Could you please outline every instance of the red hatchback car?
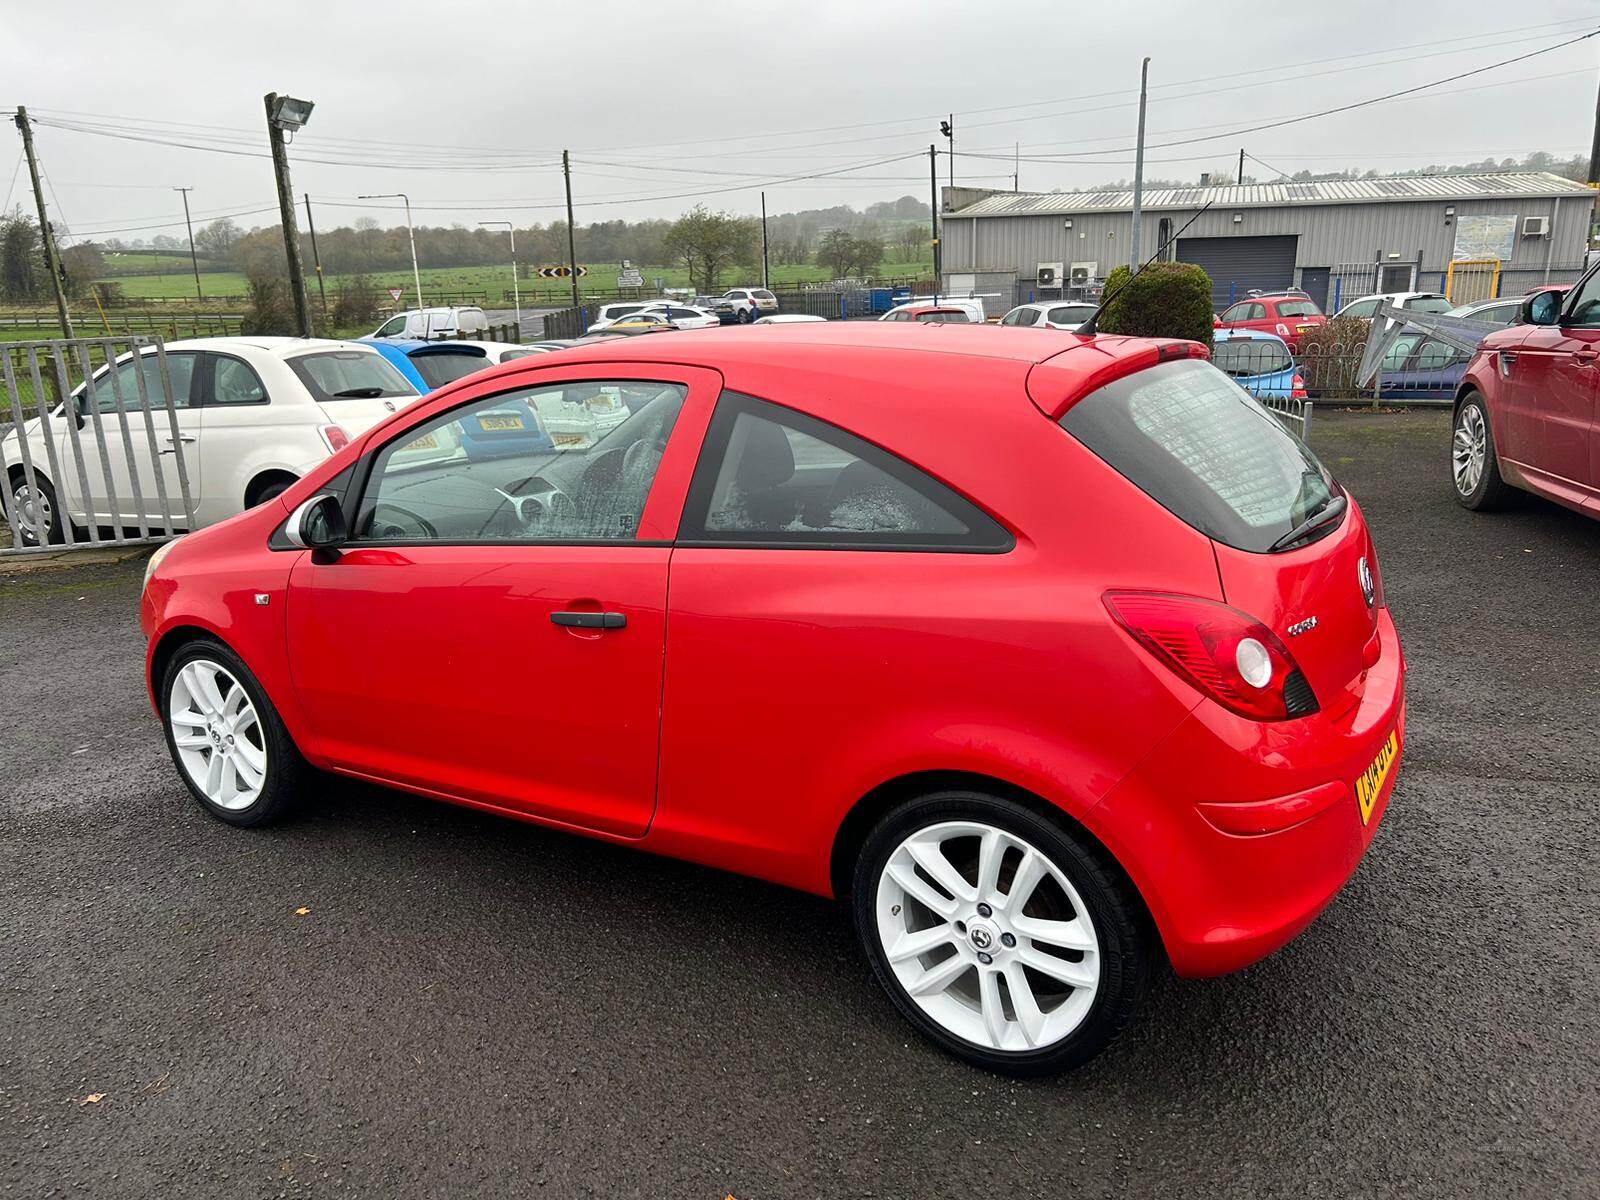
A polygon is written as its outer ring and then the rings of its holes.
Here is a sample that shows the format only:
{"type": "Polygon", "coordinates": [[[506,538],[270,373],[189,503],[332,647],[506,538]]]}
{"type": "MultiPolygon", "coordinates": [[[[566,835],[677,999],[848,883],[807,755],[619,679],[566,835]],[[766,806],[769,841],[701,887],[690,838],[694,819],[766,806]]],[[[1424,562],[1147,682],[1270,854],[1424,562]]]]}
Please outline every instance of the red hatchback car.
{"type": "Polygon", "coordinates": [[[1600,272],[1597,268],[1569,290],[1541,289],[1524,298],[1516,323],[1488,334],[1470,361],[1456,393],[1451,458],[1452,477],[1458,502],[1481,511],[1505,506],[1520,488],[1594,517],[1600,517],[1600,272]]]}
{"type": "Polygon", "coordinates": [[[1226,329],[1246,329],[1271,333],[1283,339],[1293,353],[1298,353],[1303,336],[1309,330],[1326,323],[1327,318],[1310,298],[1302,293],[1286,293],[1279,295],[1260,295],[1233,304],[1218,317],[1216,327],[1226,329]]]}
{"type": "Polygon", "coordinates": [[[472,376],[395,414],[272,502],[173,543],[153,560],[142,602],[150,694],[182,777],[206,811],[236,826],[270,821],[312,786],[311,766],[851,900],[863,946],[888,994],[912,1024],[946,1049],[994,1070],[1040,1074],[1085,1062],[1125,1024],[1162,956],[1185,977],[1231,971],[1274,951],[1309,923],[1355,870],[1388,804],[1404,739],[1403,658],[1361,511],[1313,456],[1189,343],[946,325],[868,323],[709,331],[570,349],[472,376]],[[552,447],[499,418],[597,405],[622,418],[552,447]],[[485,411],[495,415],[500,452],[484,453],[485,411]]]}

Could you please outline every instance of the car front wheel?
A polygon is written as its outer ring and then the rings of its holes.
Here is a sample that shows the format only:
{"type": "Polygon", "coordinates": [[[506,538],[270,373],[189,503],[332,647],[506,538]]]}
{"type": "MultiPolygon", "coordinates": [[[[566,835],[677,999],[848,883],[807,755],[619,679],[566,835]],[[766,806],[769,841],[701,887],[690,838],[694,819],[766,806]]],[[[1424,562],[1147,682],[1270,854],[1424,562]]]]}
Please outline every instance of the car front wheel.
{"type": "Polygon", "coordinates": [[[13,534],[18,545],[34,547],[42,545],[64,543],[63,517],[52,485],[41,473],[34,471],[34,485],[30,486],[25,472],[19,470],[13,473],[9,481],[9,510],[16,522],[13,534]]]}
{"type": "Polygon", "coordinates": [[[1149,980],[1154,938],[1130,888],[1099,850],[1083,843],[1060,824],[1012,801],[979,793],[951,792],[914,800],[893,811],[869,837],[856,866],[853,896],[857,928],[876,975],[904,1016],[939,1047],[975,1065],[1015,1075],[1046,1075],[1079,1066],[1101,1052],[1128,1022],[1149,980]]]}
{"type": "Polygon", "coordinates": [[[162,684],[163,716],[170,753],[192,795],[209,814],[229,824],[255,827],[280,817],[290,806],[305,775],[305,766],[279,716],[256,679],[238,656],[220,643],[206,639],[181,646],[166,667],[162,684]]]}
{"type": "Polygon", "coordinates": [[[1487,407],[1480,392],[1468,392],[1457,408],[1452,436],[1451,459],[1452,478],[1457,501],[1469,509],[1480,511],[1502,508],[1514,497],[1513,489],[1504,482],[1500,473],[1492,428],[1489,421],[1487,407]]]}

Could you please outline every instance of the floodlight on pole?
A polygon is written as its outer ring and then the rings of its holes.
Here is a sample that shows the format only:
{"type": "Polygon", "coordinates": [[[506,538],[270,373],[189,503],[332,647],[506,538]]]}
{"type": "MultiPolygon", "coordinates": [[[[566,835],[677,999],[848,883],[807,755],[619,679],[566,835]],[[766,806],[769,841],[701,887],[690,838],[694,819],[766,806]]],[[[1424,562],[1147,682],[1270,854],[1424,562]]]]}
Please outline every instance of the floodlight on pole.
{"type": "Polygon", "coordinates": [[[510,236],[511,264],[515,313],[515,318],[519,328],[519,338],[521,321],[520,304],[520,292],[518,283],[514,228],[513,222],[506,220],[484,221],[480,220],[479,225],[486,227],[504,228],[510,236]]]}
{"type": "Polygon", "coordinates": [[[418,264],[408,196],[403,193],[394,193],[390,194],[360,194],[357,199],[370,199],[401,198],[404,204],[413,270],[418,309],[425,307],[421,291],[418,264]]]}
{"type": "Polygon", "coordinates": [[[281,130],[293,131],[302,127],[308,122],[314,106],[313,102],[288,96],[277,96],[270,112],[270,119],[273,125],[281,130]]]}

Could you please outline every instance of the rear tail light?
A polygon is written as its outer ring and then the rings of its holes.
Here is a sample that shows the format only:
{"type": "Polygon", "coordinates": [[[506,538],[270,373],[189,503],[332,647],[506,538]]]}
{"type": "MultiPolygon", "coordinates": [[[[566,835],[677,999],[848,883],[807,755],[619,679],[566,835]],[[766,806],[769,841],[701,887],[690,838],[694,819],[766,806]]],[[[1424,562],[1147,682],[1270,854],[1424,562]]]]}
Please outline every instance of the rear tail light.
{"type": "Polygon", "coordinates": [[[319,432],[330,452],[335,453],[350,443],[350,437],[343,428],[336,424],[328,424],[319,427],[319,432]]]}
{"type": "Polygon", "coordinates": [[[1318,703],[1300,669],[1280,639],[1262,623],[1227,605],[1197,597],[1160,593],[1113,591],[1103,597],[1108,611],[1134,638],[1166,666],[1204,694],[1231,711],[1254,720],[1273,721],[1305,716],[1318,710],[1318,703]]]}
{"type": "Polygon", "coordinates": [[[1290,331],[1287,325],[1281,322],[1276,324],[1276,332],[1279,336],[1284,337],[1290,336],[1290,331]]]}
{"type": "Polygon", "coordinates": [[[1300,399],[1304,399],[1308,398],[1308,394],[1306,390],[1305,380],[1301,374],[1297,372],[1292,379],[1292,394],[1291,398],[1300,399]]]}

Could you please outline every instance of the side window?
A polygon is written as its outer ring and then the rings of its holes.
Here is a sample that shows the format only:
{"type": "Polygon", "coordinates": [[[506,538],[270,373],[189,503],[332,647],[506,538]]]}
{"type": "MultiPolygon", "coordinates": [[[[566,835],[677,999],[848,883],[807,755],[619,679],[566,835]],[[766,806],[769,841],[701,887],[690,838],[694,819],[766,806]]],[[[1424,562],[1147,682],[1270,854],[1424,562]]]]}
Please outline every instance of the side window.
{"type": "Polygon", "coordinates": [[[1577,288],[1561,324],[1568,328],[1600,328],[1600,270],[1591,275],[1577,288]]]}
{"type": "Polygon", "coordinates": [[[1225,323],[1234,323],[1247,319],[1248,304],[1235,304],[1227,309],[1220,318],[1225,323]]]}
{"type": "Polygon", "coordinates": [[[1420,340],[1422,335],[1414,333],[1403,333],[1397,337],[1386,353],[1382,362],[1382,370],[1399,370],[1403,367],[1420,340]]]}
{"type": "Polygon", "coordinates": [[[357,513],[356,538],[369,542],[472,543],[503,541],[633,541],[663,451],[688,390],[678,383],[564,382],[485,397],[413,428],[376,453],[357,513]]]}
{"type": "Polygon", "coordinates": [[[1345,309],[1342,315],[1351,317],[1368,318],[1372,317],[1379,301],[1374,300],[1363,300],[1352,303],[1345,309]]]}
{"type": "Polygon", "coordinates": [[[1417,356],[1416,367],[1423,370],[1436,370],[1446,367],[1459,360],[1457,350],[1448,344],[1437,340],[1429,339],[1422,344],[1417,356]]]}
{"type": "Polygon", "coordinates": [[[720,399],[691,487],[680,538],[685,541],[804,548],[900,548],[1006,550],[1014,543],[1005,529],[970,502],[905,461],[835,426],[739,393],[725,392],[720,399]]]}
{"type": "Polygon", "coordinates": [[[266,389],[252,367],[241,359],[222,355],[213,355],[214,363],[211,398],[217,405],[260,404],[269,401],[266,389]]]}
{"type": "Polygon", "coordinates": [[[1253,320],[1262,320],[1266,318],[1266,306],[1261,303],[1254,303],[1249,306],[1249,310],[1246,319],[1253,320]]]}
{"type": "MultiPolygon", "coordinates": [[[[131,358],[117,366],[114,379],[111,373],[102,371],[94,377],[94,400],[100,414],[116,413],[119,390],[123,411],[132,413],[148,407],[158,410],[164,408],[164,391],[159,357],[154,353],[144,353],[137,362],[131,358]],[[141,398],[139,376],[142,372],[146,394],[141,398]]],[[[174,407],[180,409],[191,408],[193,377],[198,355],[193,352],[173,352],[166,355],[172,386],[174,407]]],[[[88,391],[86,386],[79,391],[81,411],[88,412],[88,391]]]]}
{"type": "Polygon", "coordinates": [[[385,323],[379,328],[374,336],[385,337],[398,336],[404,332],[407,322],[406,317],[402,316],[392,319],[385,323]]]}

